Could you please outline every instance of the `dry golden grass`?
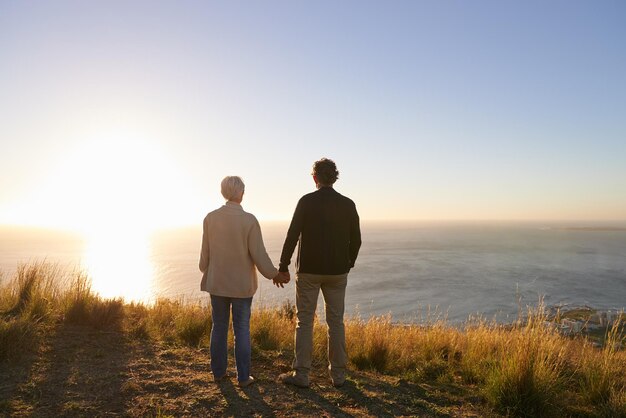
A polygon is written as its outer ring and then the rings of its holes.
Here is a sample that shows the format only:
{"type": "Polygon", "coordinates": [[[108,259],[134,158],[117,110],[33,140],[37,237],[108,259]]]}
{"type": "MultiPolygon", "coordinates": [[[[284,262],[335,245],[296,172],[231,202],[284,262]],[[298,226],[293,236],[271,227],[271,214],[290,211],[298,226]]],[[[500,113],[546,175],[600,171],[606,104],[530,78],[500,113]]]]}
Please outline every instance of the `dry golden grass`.
{"type": "MultiPolygon", "coordinates": [[[[484,400],[498,413],[509,416],[560,416],[564,410],[566,415],[608,417],[626,416],[626,353],[620,348],[623,341],[619,321],[609,330],[604,348],[596,348],[585,338],[569,338],[546,326],[544,310],[540,307],[529,311],[523,320],[507,325],[474,320],[461,327],[452,326],[444,320],[435,320],[421,324],[394,324],[389,316],[366,319],[353,318],[346,321],[347,350],[352,367],[400,377],[413,382],[436,381],[479,387],[484,400]]],[[[0,289],[0,361],[13,357],[33,346],[38,333],[44,327],[66,322],[121,331],[131,338],[156,340],[168,344],[193,347],[208,346],[211,326],[210,310],[206,305],[163,299],[149,305],[102,299],[91,291],[88,278],[80,272],[63,272],[54,266],[38,263],[19,267],[14,279],[0,289]]],[[[293,306],[287,305],[280,308],[254,309],[251,320],[251,333],[254,349],[258,351],[292,351],[295,319],[293,306]]],[[[318,366],[326,362],[326,325],[316,320],[314,328],[314,360],[318,366]]]]}
{"type": "Polygon", "coordinates": [[[251,331],[252,346],[256,350],[284,350],[293,348],[293,319],[286,316],[280,311],[275,309],[260,309],[253,312],[250,325],[251,331]],[[291,330],[291,333],[284,330],[291,330]]]}

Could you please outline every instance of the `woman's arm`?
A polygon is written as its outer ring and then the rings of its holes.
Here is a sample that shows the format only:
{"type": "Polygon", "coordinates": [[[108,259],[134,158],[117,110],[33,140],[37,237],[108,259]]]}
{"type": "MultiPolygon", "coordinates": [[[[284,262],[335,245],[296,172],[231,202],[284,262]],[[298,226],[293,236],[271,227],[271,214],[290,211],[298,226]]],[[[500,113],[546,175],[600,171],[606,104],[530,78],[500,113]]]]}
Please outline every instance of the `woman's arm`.
{"type": "Polygon", "coordinates": [[[273,279],[278,275],[278,271],[272,262],[268,254],[264,245],[260,226],[255,217],[252,228],[248,237],[248,247],[250,255],[254,263],[261,274],[268,279],[273,279]]]}
{"type": "Polygon", "coordinates": [[[203,231],[201,249],[200,259],[199,264],[199,268],[202,273],[204,273],[207,271],[209,264],[210,256],[208,228],[208,221],[205,217],[203,224],[203,231]]]}

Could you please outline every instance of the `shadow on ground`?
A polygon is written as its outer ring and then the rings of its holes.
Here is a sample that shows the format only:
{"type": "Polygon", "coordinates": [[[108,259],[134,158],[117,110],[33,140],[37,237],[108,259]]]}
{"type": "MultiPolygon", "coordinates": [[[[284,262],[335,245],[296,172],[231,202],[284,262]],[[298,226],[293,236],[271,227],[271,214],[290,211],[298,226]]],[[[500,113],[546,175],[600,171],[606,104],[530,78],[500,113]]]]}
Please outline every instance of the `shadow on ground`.
{"type": "MultiPolygon", "coordinates": [[[[409,382],[395,377],[366,372],[353,371],[343,388],[334,388],[322,364],[316,364],[311,377],[311,388],[302,389],[279,384],[275,380],[279,373],[289,370],[292,354],[273,351],[258,352],[253,355],[253,373],[257,382],[245,389],[237,387],[234,375],[218,384],[212,382],[208,349],[177,346],[146,340],[130,339],[120,332],[106,332],[87,327],[59,325],[55,332],[50,332],[33,356],[24,355],[21,361],[2,365],[0,372],[0,416],[70,417],[75,416],[204,416],[323,417],[365,417],[419,416],[428,417],[457,416],[484,416],[484,407],[476,403],[472,406],[473,395],[454,385],[409,382]]],[[[229,368],[234,373],[235,368],[231,351],[229,368]]]]}
{"type": "Polygon", "coordinates": [[[34,354],[28,354],[18,361],[9,363],[3,370],[1,376],[6,387],[2,394],[5,400],[0,411],[13,416],[41,416],[45,417],[99,415],[122,415],[125,409],[122,389],[126,379],[127,364],[131,354],[126,338],[120,332],[112,332],[99,331],[89,327],[61,324],[52,332],[48,332],[34,354]]]}

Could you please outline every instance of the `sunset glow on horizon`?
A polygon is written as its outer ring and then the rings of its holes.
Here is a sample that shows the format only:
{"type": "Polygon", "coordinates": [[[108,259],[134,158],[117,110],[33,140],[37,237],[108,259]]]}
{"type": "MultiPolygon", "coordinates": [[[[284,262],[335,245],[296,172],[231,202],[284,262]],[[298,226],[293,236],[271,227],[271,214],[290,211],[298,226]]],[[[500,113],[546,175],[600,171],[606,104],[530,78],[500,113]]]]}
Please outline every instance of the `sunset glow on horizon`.
{"type": "Polygon", "coordinates": [[[223,203],[218,184],[225,175],[241,175],[247,184],[243,207],[263,221],[288,221],[300,196],[315,189],[310,176],[311,163],[322,157],[334,158],[341,173],[336,189],[354,199],[363,220],[626,220],[626,94],[625,5],[618,3],[569,2],[509,4],[490,2],[445,4],[438,2],[292,4],[280,2],[265,4],[134,2],[90,3],[65,1],[40,4],[5,2],[0,5],[0,134],[0,225],[28,225],[73,230],[104,245],[107,236],[124,235],[140,240],[154,230],[199,224],[206,213],[223,203]]]}

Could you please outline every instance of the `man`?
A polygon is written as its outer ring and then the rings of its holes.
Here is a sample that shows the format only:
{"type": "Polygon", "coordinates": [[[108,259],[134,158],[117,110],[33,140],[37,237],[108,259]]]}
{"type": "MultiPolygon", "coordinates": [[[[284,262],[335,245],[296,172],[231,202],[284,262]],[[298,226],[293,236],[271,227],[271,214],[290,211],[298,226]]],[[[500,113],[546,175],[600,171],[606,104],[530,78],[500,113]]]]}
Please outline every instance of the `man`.
{"type": "Polygon", "coordinates": [[[278,381],[300,387],[308,387],[313,345],[313,323],[320,289],[324,297],[326,321],[328,325],[328,351],[330,375],[334,386],[339,387],[344,384],[347,359],[343,318],[344,314],[345,294],[348,273],[355,263],[361,243],[359,218],[354,202],[333,189],[333,185],[338,178],[339,173],[334,162],[329,159],[323,158],[314,163],[312,175],[318,190],[302,197],[297,204],[282,251],[279,268],[279,272],[287,272],[296,244],[299,244],[296,266],[296,295],[297,323],[295,337],[295,358],[293,364],[293,372],[280,375],[278,381]]]}

